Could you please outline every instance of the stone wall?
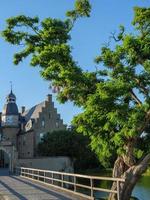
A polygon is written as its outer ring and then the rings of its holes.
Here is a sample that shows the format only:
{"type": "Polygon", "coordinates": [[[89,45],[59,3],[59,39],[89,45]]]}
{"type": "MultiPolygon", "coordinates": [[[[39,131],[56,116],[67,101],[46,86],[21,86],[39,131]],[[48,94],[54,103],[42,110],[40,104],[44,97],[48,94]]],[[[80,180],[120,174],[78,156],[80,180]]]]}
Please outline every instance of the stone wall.
{"type": "Polygon", "coordinates": [[[17,143],[16,145],[17,141],[16,137],[17,139],[17,134],[19,130],[19,128],[11,127],[4,127],[2,131],[3,133],[3,137],[4,135],[5,140],[7,140],[11,142],[16,146],[14,147],[17,147],[17,143]]]}
{"type": "Polygon", "coordinates": [[[20,134],[18,137],[18,148],[19,158],[33,158],[34,156],[34,133],[35,132],[31,131],[29,132],[28,132],[24,134],[20,134]]]}
{"type": "Polygon", "coordinates": [[[20,167],[26,167],[31,168],[42,169],[54,171],[61,171],[69,173],[73,173],[74,171],[73,167],[73,163],[69,157],[49,157],[43,158],[44,157],[40,158],[26,159],[18,159],[17,165],[20,167]]]}

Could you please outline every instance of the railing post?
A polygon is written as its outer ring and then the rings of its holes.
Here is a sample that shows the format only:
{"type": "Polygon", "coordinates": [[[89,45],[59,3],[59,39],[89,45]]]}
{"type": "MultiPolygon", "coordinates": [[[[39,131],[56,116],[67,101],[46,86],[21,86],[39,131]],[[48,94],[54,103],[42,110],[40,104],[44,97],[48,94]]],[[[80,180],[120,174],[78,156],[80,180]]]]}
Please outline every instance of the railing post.
{"type": "Polygon", "coordinates": [[[51,176],[52,174],[52,184],[54,184],[53,180],[54,176],[52,171],[51,176]]]}
{"type": "Polygon", "coordinates": [[[120,184],[118,179],[117,182],[117,199],[120,200],[120,184]]]}
{"type": "Polygon", "coordinates": [[[32,170],[32,179],[34,179],[34,170],[32,170]]]}
{"type": "Polygon", "coordinates": [[[74,175],[74,192],[76,192],[76,177],[74,175]]]}
{"type": "Polygon", "coordinates": [[[32,171],[32,179],[34,179],[33,170],[32,171]]]}
{"type": "Polygon", "coordinates": [[[91,196],[92,198],[94,194],[93,191],[93,180],[94,179],[90,178],[91,191],[91,196]]]}
{"type": "Polygon", "coordinates": [[[61,183],[61,187],[63,187],[63,174],[61,174],[61,178],[62,182],[61,183]]]}
{"type": "Polygon", "coordinates": [[[39,179],[39,169],[38,171],[38,181],[39,179]]]}
{"type": "Polygon", "coordinates": [[[45,181],[45,170],[44,172],[44,183],[45,181]]]}

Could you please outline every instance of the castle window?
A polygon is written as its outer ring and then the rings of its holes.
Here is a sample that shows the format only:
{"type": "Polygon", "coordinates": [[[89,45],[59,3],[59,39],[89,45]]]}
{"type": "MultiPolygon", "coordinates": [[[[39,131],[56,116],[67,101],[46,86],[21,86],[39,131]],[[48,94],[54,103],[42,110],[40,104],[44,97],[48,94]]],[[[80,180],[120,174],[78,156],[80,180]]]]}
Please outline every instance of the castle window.
{"type": "Polygon", "coordinates": [[[59,122],[56,122],[56,126],[58,129],[59,126],[59,122]]]}
{"type": "Polygon", "coordinates": [[[49,120],[51,118],[51,114],[49,112],[49,120]]]}
{"type": "Polygon", "coordinates": [[[42,127],[45,127],[45,119],[43,117],[42,122],[42,127]]]}
{"type": "Polygon", "coordinates": [[[40,140],[41,142],[44,137],[44,134],[46,133],[40,133],[40,140]]]}

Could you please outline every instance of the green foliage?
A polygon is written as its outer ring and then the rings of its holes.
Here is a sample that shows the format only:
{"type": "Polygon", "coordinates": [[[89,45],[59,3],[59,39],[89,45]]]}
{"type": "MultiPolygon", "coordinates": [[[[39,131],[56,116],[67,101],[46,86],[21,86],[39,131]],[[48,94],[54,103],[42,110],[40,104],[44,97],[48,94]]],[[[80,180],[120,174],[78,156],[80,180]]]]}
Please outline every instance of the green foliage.
{"type": "Polygon", "coordinates": [[[75,9],[71,11],[68,11],[66,14],[67,16],[73,19],[74,22],[77,18],[82,17],[89,17],[90,15],[91,10],[91,6],[88,0],[76,0],[75,3],[75,9]]]}
{"type": "Polygon", "coordinates": [[[150,134],[149,124],[150,114],[150,8],[141,8],[135,7],[134,12],[135,16],[133,21],[133,25],[135,29],[134,33],[126,33],[124,27],[120,25],[120,31],[117,36],[113,35],[114,42],[112,48],[108,46],[103,46],[100,53],[95,59],[100,68],[93,72],[84,72],[74,60],[71,54],[71,47],[69,43],[71,31],[74,25],[74,21],[79,17],[90,16],[91,6],[87,0],[77,0],[75,4],[75,9],[67,13],[68,17],[65,21],[49,18],[39,22],[38,18],[31,18],[24,16],[13,17],[7,20],[7,26],[2,35],[9,43],[18,45],[23,43],[25,47],[20,53],[15,54],[13,63],[17,64],[30,54],[31,60],[31,66],[41,66],[41,74],[43,78],[50,81],[52,85],[57,89],[57,96],[59,101],[63,103],[69,100],[75,104],[83,108],[83,112],[74,118],[73,123],[77,127],[77,131],[86,135],[90,138],[92,148],[98,156],[101,162],[105,165],[109,162],[114,152],[122,156],[131,154],[138,160],[141,156],[149,151],[150,137],[145,137],[150,134]],[[143,144],[147,149],[140,146],[140,143],[143,133],[145,133],[144,139],[142,140],[143,144]],[[128,149],[129,144],[132,148],[128,149]]]}
{"type": "Polygon", "coordinates": [[[134,8],[135,16],[133,22],[134,27],[136,24],[136,29],[142,32],[142,34],[144,33],[149,34],[150,30],[150,13],[149,8],[142,8],[136,7],[134,8]]]}
{"type": "Polygon", "coordinates": [[[38,146],[38,151],[39,155],[44,156],[67,156],[71,157],[74,161],[75,170],[83,170],[85,169],[99,167],[100,165],[94,153],[90,150],[89,139],[86,137],[80,134],[78,134],[74,131],[60,130],[62,131],[54,131],[46,134],[38,146]]]}

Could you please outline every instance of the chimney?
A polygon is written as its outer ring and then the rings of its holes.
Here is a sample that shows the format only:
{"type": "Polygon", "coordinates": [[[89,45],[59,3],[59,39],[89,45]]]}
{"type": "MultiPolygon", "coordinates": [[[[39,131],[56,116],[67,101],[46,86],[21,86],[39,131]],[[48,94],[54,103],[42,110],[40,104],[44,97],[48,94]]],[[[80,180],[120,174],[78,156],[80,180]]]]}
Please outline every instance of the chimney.
{"type": "Polygon", "coordinates": [[[25,106],[22,106],[21,109],[21,113],[22,115],[25,111],[25,106]]]}
{"type": "Polygon", "coordinates": [[[48,93],[46,101],[47,100],[49,102],[53,101],[52,100],[52,96],[53,95],[49,94],[48,93]]]}

